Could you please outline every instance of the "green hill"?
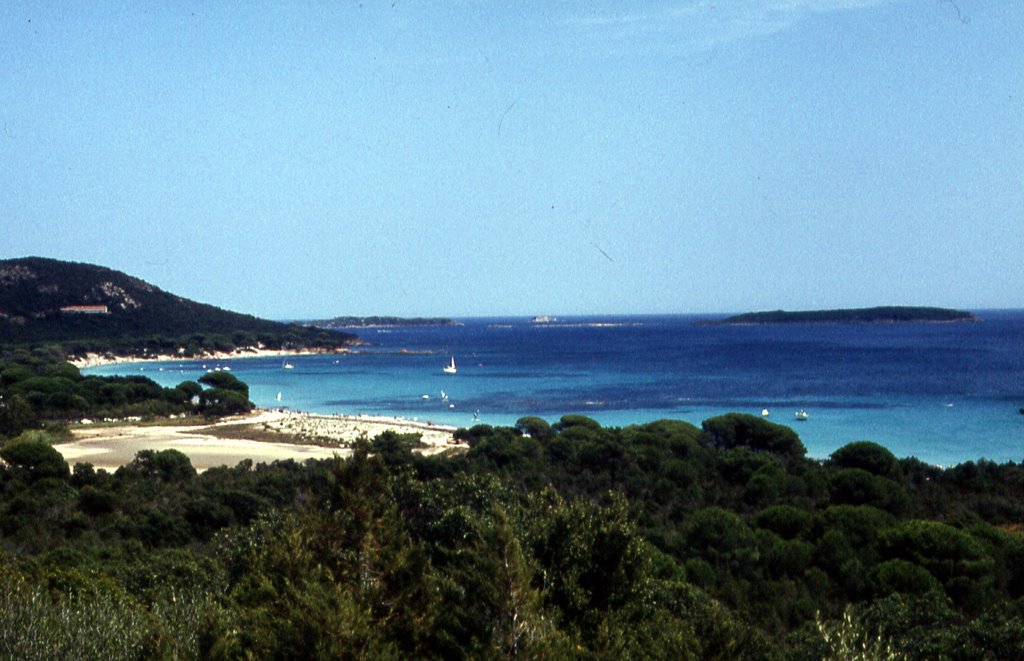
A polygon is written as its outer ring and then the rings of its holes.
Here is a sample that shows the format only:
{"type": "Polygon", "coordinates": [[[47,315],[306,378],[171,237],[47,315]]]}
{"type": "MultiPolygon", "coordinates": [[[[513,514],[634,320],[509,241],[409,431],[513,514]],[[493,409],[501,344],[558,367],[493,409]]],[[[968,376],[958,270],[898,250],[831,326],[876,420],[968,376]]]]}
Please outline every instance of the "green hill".
{"type": "Polygon", "coordinates": [[[135,277],[100,266],[34,257],[0,261],[0,344],[77,343],[97,344],[103,348],[115,350],[141,338],[161,338],[172,344],[188,339],[202,348],[225,349],[224,344],[245,345],[261,343],[267,346],[326,347],[350,344],[357,336],[267,320],[226,310],[173,295],[135,277]]]}
{"type": "Polygon", "coordinates": [[[746,313],[729,317],[717,323],[726,324],[769,324],[792,323],[928,323],[969,322],[979,320],[973,313],[958,310],[930,307],[887,306],[868,308],[802,311],[786,311],[782,310],[746,313]]]}

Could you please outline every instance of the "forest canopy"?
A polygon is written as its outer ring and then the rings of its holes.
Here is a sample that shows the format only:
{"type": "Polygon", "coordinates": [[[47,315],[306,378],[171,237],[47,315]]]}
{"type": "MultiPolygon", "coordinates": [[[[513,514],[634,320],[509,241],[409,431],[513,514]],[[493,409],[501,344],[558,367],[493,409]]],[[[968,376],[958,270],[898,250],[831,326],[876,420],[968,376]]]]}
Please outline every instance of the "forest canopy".
{"type": "MultiPolygon", "coordinates": [[[[184,453],[146,451],[114,473],[64,462],[45,433],[30,430],[2,443],[0,456],[0,653],[21,658],[62,657],[74,650],[120,658],[349,658],[551,658],[794,659],[847,658],[854,648],[902,658],[1021,658],[1024,652],[1024,467],[973,461],[945,470],[910,459],[898,459],[878,443],[856,442],[839,449],[826,461],[808,459],[795,431],[752,416],[729,414],[695,425],[669,420],[609,429],[582,415],[565,416],[553,424],[529,416],[513,427],[478,426],[457,432],[469,450],[426,458],[416,452],[418,437],[389,434],[361,442],[350,460],[238,464],[197,474],[184,453]]],[[[229,374],[213,373],[182,393],[247,393],[247,386],[229,374]]],[[[9,387],[34,377],[9,365],[0,373],[9,387]]],[[[140,380],[113,384],[168,397],[140,380]]],[[[85,380],[65,369],[59,378],[79,387],[85,380]]]]}

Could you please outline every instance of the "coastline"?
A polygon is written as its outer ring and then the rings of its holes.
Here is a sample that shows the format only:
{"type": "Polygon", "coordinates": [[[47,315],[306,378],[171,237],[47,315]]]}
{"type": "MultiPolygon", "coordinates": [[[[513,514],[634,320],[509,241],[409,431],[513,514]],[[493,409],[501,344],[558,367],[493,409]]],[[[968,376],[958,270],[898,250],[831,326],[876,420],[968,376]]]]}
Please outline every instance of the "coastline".
{"type": "Polygon", "coordinates": [[[118,425],[113,426],[85,425],[72,429],[73,440],[52,446],[71,464],[89,462],[96,468],[111,471],[131,462],[138,451],[175,449],[188,455],[193,466],[199,472],[218,466],[232,467],[247,459],[259,464],[291,459],[298,461],[350,456],[353,444],[361,438],[373,439],[388,430],[401,434],[419,434],[425,447],[414,450],[423,454],[433,454],[466,447],[454,441],[455,427],[435,425],[396,418],[369,416],[320,415],[287,411],[257,409],[253,414],[228,417],[214,423],[174,426],[118,425]],[[218,428],[231,428],[232,434],[225,436],[217,435],[218,428]],[[267,434],[281,436],[281,441],[266,441],[267,434]]]}
{"type": "Polygon", "coordinates": [[[345,347],[326,349],[271,349],[252,347],[241,347],[231,351],[208,351],[192,356],[165,354],[158,354],[142,356],[130,356],[110,354],[88,353],[83,356],[68,356],[68,362],[80,369],[120,364],[158,362],[214,360],[233,360],[253,358],[300,356],[305,355],[344,355],[354,353],[352,349],[345,347]]]}

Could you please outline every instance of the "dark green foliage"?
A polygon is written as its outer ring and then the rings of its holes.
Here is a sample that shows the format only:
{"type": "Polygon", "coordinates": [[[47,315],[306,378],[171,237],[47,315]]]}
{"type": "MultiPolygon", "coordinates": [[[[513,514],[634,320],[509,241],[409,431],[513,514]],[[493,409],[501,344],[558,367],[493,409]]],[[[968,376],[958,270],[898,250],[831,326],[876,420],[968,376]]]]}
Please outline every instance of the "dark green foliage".
{"type": "Polygon", "coordinates": [[[859,605],[855,610],[867,628],[878,632],[892,641],[896,650],[910,659],[955,659],[959,661],[972,661],[978,659],[1020,659],[1024,650],[1024,620],[1020,616],[1001,613],[998,607],[992,607],[978,617],[967,617],[953,607],[949,600],[937,592],[932,591],[919,595],[900,594],[859,605]]]}
{"type": "Polygon", "coordinates": [[[549,441],[553,437],[554,433],[549,423],[541,418],[531,416],[527,416],[519,419],[516,423],[515,428],[523,434],[541,441],[549,441]]]}
{"type": "MultiPolygon", "coordinates": [[[[164,388],[145,376],[83,377],[75,367],[63,361],[61,356],[48,353],[39,355],[17,352],[0,364],[0,436],[13,436],[46,423],[64,424],[86,418],[92,420],[108,418],[143,417],[148,418],[193,413],[198,410],[192,399],[203,393],[202,386],[193,382],[185,382],[174,388],[164,388]]],[[[230,406],[213,406],[209,414],[249,410],[247,395],[238,396],[248,387],[235,379],[231,390],[215,389],[219,392],[235,392],[230,406]]],[[[222,397],[210,397],[211,403],[219,403],[222,397]]]]}
{"type": "Polygon", "coordinates": [[[894,478],[899,476],[900,470],[898,460],[889,450],[878,444],[870,441],[860,441],[846,444],[831,454],[831,462],[838,467],[862,469],[877,476],[894,478]]]}
{"type": "Polygon", "coordinates": [[[69,468],[62,455],[48,444],[35,440],[24,440],[16,439],[0,447],[0,459],[7,463],[14,476],[32,482],[48,478],[67,479],[70,475],[69,468]]]}
{"type": "Polygon", "coordinates": [[[869,581],[873,593],[877,596],[887,596],[894,593],[913,594],[923,594],[929,592],[936,591],[941,593],[942,589],[941,583],[925,568],[918,564],[898,559],[878,563],[872,571],[869,581]]]}
{"type": "Polygon", "coordinates": [[[141,477],[160,480],[166,482],[180,482],[187,481],[195,477],[196,473],[187,455],[174,449],[160,451],[144,450],[137,453],[136,458],[130,463],[122,467],[118,472],[123,472],[141,477]]]}
{"type": "MultiPolygon", "coordinates": [[[[674,420],[608,429],[583,416],[567,416],[554,426],[526,417],[513,428],[480,426],[458,432],[471,448],[461,454],[426,458],[417,453],[418,437],[391,433],[359,442],[351,459],[216,467],[199,476],[179,451],[144,452],[113,474],[79,463],[72,474],[35,430],[0,449],[0,575],[0,653],[0,657],[44,653],[58,659],[86,633],[86,612],[106,631],[92,642],[108,657],[159,658],[821,658],[831,650],[820,631],[843,631],[855,640],[888,643],[908,658],[1023,658],[1024,538],[1020,533],[1024,480],[1020,465],[977,462],[944,471],[912,460],[894,461],[885,449],[870,443],[851,443],[826,462],[807,460],[795,433],[749,416],[724,416],[704,422],[704,430],[674,420]]],[[[40,378],[21,392],[45,394],[68,384],[93,406],[126,407],[158,399],[168,405],[213,392],[243,395],[229,378],[163,390],[145,379],[99,380],[56,368],[48,351],[0,365],[2,389],[40,378]]]]}
{"type": "Polygon", "coordinates": [[[867,505],[894,512],[901,512],[906,503],[906,497],[900,485],[893,481],[873,474],[860,468],[845,468],[833,472],[830,476],[829,487],[832,502],[853,505],[867,505]]]}
{"type": "Polygon", "coordinates": [[[203,388],[197,383],[193,381],[184,381],[176,386],[174,389],[181,392],[188,398],[184,401],[189,401],[193,398],[201,395],[203,388]]]}
{"type": "Polygon", "coordinates": [[[11,437],[16,436],[24,431],[35,427],[38,423],[38,418],[33,407],[23,395],[13,394],[0,399],[0,436],[11,437]]]}
{"type": "MultiPolygon", "coordinates": [[[[206,373],[199,379],[199,383],[208,386],[213,389],[218,389],[235,391],[247,398],[249,394],[249,390],[248,385],[241,381],[231,373],[222,371],[218,372],[215,371],[206,373]]],[[[185,387],[191,390],[190,386],[185,387]]]]}
{"type": "Polygon", "coordinates": [[[753,520],[758,527],[772,531],[784,539],[791,539],[805,535],[810,532],[813,521],[813,515],[807,511],[788,505],[778,505],[767,508],[756,515],[753,520]]]}
{"type": "Polygon", "coordinates": [[[376,437],[371,443],[371,447],[388,465],[405,464],[411,463],[414,459],[412,450],[423,445],[418,434],[399,434],[389,430],[376,437]]]}
{"type": "Polygon", "coordinates": [[[455,431],[454,436],[457,441],[467,444],[471,448],[476,446],[482,439],[486,438],[492,434],[494,430],[493,426],[480,424],[482,425],[476,425],[468,429],[463,428],[455,431]]]}
{"type": "Polygon", "coordinates": [[[703,441],[712,447],[723,449],[746,447],[756,451],[770,452],[791,459],[802,459],[806,454],[806,450],[796,433],[790,428],[775,424],[751,415],[734,413],[705,420],[702,425],[704,432],[703,441]]]}
{"type": "Polygon", "coordinates": [[[601,425],[597,421],[585,416],[574,414],[562,416],[559,422],[554,425],[554,429],[559,432],[563,432],[570,429],[577,428],[589,431],[593,431],[601,429],[601,425]]]}
{"type": "Polygon", "coordinates": [[[247,395],[235,389],[212,388],[201,393],[197,411],[209,416],[228,416],[247,412],[252,410],[255,406],[248,400],[247,395]]]}
{"type": "Polygon", "coordinates": [[[115,493],[100,489],[91,485],[84,485],[79,490],[79,496],[80,506],[83,511],[92,516],[98,516],[112,512],[116,509],[117,499],[115,493]]]}
{"type": "Polygon", "coordinates": [[[914,520],[882,533],[880,546],[884,557],[906,560],[924,568],[944,586],[948,595],[958,604],[970,612],[977,612],[986,604],[992,593],[992,573],[994,561],[981,544],[969,534],[939,522],[914,520]]]}
{"type": "Polygon", "coordinates": [[[731,573],[741,572],[752,568],[751,562],[756,558],[754,533],[740,516],[716,506],[697,511],[690,519],[687,528],[686,539],[689,549],[707,561],[714,567],[726,570],[731,573]]]}

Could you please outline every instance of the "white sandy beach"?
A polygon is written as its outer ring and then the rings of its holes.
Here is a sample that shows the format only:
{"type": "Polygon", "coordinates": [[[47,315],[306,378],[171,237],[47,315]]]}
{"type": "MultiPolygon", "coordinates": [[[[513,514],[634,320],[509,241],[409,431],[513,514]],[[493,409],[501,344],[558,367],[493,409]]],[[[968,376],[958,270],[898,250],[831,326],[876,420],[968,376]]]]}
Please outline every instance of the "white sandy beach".
{"type": "Polygon", "coordinates": [[[191,356],[164,354],[156,354],[144,356],[122,356],[111,354],[88,353],[83,356],[70,356],[67,361],[81,369],[117,364],[168,361],[195,361],[204,360],[211,361],[269,357],[282,357],[302,355],[339,354],[352,353],[352,349],[344,347],[326,350],[296,350],[292,349],[284,350],[249,347],[239,347],[233,351],[227,352],[205,352],[199,355],[191,356]]]}
{"type": "Polygon", "coordinates": [[[54,446],[70,464],[90,462],[95,468],[111,471],[132,461],[138,451],[176,449],[188,455],[194,467],[199,471],[218,466],[233,466],[246,458],[257,463],[288,459],[300,460],[350,456],[352,443],[363,436],[371,439],[386,431],[418,434],[428,447],[420,451],[426,454],[441,452],[456,446],[453,437],[454,428],[420,423],[394,418],[359,416],[325,416],[281,411],[258,411],[249,415],[226,418],[214,425],[162,426],[125,425],[111,426],[84,426],[73,430],[74,441],[54,446]],[[310,440],[307,444],[219,438],[203,432],[210,426],[259,425],[264,431],[279,432],[310,440]]]}

